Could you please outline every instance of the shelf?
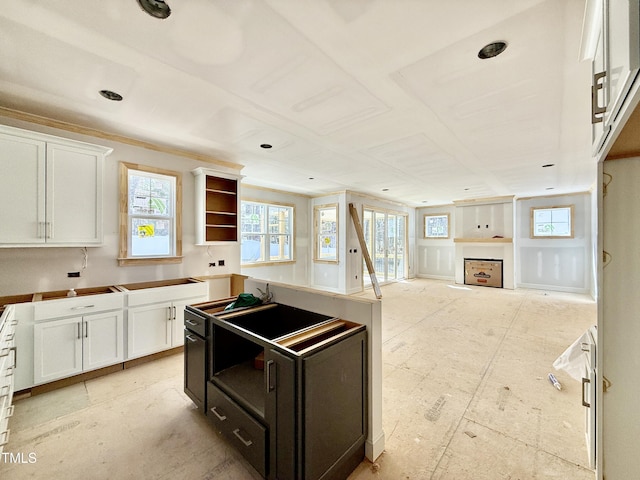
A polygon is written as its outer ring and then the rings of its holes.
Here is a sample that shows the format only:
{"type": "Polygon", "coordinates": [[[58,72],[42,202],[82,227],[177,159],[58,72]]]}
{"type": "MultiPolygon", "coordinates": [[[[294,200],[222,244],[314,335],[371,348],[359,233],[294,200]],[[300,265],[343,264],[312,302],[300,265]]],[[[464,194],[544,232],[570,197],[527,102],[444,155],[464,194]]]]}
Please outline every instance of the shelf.
{"type": "Polygon", "coordinates": [[[225,190],[211,189],[207,188],[206,191],[206,192],[222,194],[231,195],[235,196],[238,193],[235,191],[229,191],[225,190]]]}
{"type": "Polygon", "coordinates": [[[248,407],[259,416],[264,418],[265,411],[264,378],[264,370],[256,369],[252,360],[235,365],[220,372],[214,375],[213,382],[224,390],[238,402],[248,407]]]}
{"type": "Polygon", "coordinates": [[[510,238],[495,238],[489,237],[487,238],[454,238],[454,243],[512,243],[514,239],[510,238]]]}

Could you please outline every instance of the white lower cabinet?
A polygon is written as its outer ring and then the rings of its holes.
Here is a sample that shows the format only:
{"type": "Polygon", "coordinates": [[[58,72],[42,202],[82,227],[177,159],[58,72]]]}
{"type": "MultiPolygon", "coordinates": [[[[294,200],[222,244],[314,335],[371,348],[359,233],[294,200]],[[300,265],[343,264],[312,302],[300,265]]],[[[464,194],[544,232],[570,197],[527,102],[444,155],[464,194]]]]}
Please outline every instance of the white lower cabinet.
{"type": "Polygon", "coordinates": [[[39,384],[59,379],[124,361],[124,343],[123,339],[124,329],[123,312],[119,310],[110,312],[66,318],[38,323],[34,325],[34,383],[39,384]]]}
{"type": "Polygon", "coordinates": [[[129,308],[128,313],[128,343],[127,358],[134,358],[142,356],[171,348],[172,342],[172,318],[173,314],[171,301],[165,303],[149,305],[139,307],[129,308]]]}
{"type": "Polygon", "coordinates": [[[208,297],[198,297],[185,300],[159,303],[137,307],[130,307],[128,311],[128,343],[127,358],[131,359],[147,355],[183,345],[184,341],[183,329],[184,309],[186,305],[206,301],[208,297]]]}
{"type": "Polygon", "coordinates": [[[127,359],[133,359],[183,345],[184,341],[183,328],[184,309],[186,305],[198,303],[208,300],[208,282],[197,281],[190,279],[176,280],[174,285],[163,285],[163,282],[151,282],[144,284],[131,284],[122,286],[128,290],[126,298],[127,304],[127,359]]]}
{"type": "Polygon", "coordinates": [[[13,312],[11,308],[0,316],[0,455],[3,451],[4,446],[8,443],[10,431],[9,426],[9,419],[13,413],[13,407],[12,403],[14,388],[14,373],[16,362],[15,329],[17,322],[13,316],[13,312]]]}

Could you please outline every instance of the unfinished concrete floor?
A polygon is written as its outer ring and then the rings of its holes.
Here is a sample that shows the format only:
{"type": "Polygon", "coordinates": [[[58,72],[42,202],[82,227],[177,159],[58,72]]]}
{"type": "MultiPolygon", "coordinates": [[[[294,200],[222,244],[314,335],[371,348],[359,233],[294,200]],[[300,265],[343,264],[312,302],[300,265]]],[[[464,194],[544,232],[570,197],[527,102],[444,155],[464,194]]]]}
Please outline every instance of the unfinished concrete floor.
{"type": "MultiPolygon", "coordinates": [[[[383,286],[383,420],[387,448],[374,465],[365,460],[348,480],[379,479],[515,480],[548,479],[592,480],[596,475],[587,466],[580,384],[562,372],[555,372],[564,389],[556,391],[546,379],[554,360],[596,320],[596,305],[588,296],[535,290],[510,290],[455,286],[443,281],[419,279],[383,286]]],[[[182,355],[175,355],[148,364],[16,402],[7,453],[13,453],[13,462],[6,455],[0,459],[0,479],[168,479],[239,480],[260,478],[254,470],[213,431],[182,390],[182,355]]]]}

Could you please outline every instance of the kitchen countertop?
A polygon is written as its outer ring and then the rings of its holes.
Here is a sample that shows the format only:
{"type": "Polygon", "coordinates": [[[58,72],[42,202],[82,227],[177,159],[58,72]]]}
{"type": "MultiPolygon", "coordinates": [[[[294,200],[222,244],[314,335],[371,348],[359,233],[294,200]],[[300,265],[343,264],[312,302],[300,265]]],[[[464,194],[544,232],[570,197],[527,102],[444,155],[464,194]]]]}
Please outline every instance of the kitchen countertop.
{"type": "MultiPolygon", "coordinates": [[[[148,288],[153,288],[202,282],[204,280],[188,277],[184,278],[172,279],[116,285],[80,288],[75,289],[77,296],[87,296],[92,295],[125,292],[148,288]]],[[[69,290],[55,290],[57,291],[39,292],[4,296],[0,297],[0,316],[7,305],[52,300],[56,299],[71,298],[66,295],[69,290]]]]}

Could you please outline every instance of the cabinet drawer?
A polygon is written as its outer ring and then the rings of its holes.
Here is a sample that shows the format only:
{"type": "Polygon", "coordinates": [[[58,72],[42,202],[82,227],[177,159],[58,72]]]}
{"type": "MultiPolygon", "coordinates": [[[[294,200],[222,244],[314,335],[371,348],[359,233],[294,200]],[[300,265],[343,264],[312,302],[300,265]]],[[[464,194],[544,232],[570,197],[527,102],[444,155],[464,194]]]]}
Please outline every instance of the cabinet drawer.
{"type": "Polygon", "coordinates": [[[111,310],[123,309],[123,293],[105,293],[107,294],[91,295],[37,302],[34,302],[34,321],[40,321],[68,316],[76,316],[111,310]]]}
{"type": "Polygon", "coordinates": [[[187,310],[186,309],[184,316],[184,327],[202,337],[206,337],[208,332],[207,325],[208,320],[187,310]]]}
{"type": "Polygon", "coordinates": [[[209,381],[207,387],[207,416],[216,429],[221,432],[254,467],[262,476],[266,476],[266,437],[267,431],[265,427],[246,412],[236,403],[209,381]]]}

